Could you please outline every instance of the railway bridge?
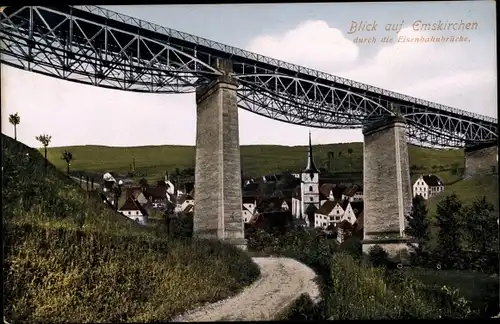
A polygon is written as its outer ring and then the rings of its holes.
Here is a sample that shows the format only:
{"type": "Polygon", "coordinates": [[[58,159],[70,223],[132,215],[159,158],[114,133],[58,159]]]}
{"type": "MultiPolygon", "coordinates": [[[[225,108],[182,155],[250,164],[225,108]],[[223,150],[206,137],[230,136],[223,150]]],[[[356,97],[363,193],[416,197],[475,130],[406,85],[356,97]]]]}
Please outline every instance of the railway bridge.
{"type": "Polygon", "coordinates": [[[15,6],[1,7],[0,17],[1,63],[33,72],[70,81],[118,90],[154,93],[178,93],[195,92],[197,105],[195,182],[196,186],[194,232],[198,237],[216,237],[245,248],[241,203],[240,156],[238,125],[238,107],[276,120],[303,126],[334,129],[362,128],[364,136],[364,250],[375,244],[383,245],[391,252],[405,246],[409,239],[404,233],[406,215],[411,209],[411,190],[407,144],[436,147],[466,148],[466,175],[470,176],[496,165],[497,119],[449,107],[278,60],[158,25],[95,6],[68,6],[15,6]]]}

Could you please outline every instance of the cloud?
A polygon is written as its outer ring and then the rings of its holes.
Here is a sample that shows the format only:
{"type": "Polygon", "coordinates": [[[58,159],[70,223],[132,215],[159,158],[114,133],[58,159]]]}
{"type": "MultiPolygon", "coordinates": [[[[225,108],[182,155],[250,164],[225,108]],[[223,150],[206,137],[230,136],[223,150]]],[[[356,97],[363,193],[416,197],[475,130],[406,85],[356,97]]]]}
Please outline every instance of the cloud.
{"type": "Polygon", "coordinates": [[[307,65],[312,68],[321,69],[333,69],[352,64],[358,58],[359,48],[349,40],[343,37],[342,32],[334,28],[330,28],[325,21],[306,21],[299,24],[295,29],[288,31],[282,35],[274,36],[270,35],[260,36],[252,40],[248,47],[249,50],[267,56],[302,65],[307,65]]]}
{"type": "MultiPolygon", "coordinates": [[[[410,26],[401,29],[399,33],[392,35],[395,42],[391,44],[384,44],[372,58],[362,59],[359,54],[367,45],[353,43],[355,35],[346,36],[340,30],[330,27],[325,21],[308,21],[281,35],[261,36],[250,42],[248,49],[255,52],[309,67],[364,83],[447,105],[461,109],[491,116],[496,116],[496,73],[494,68],[495,56],[490,46],[487,54],[488,47],[476,39],[471,43],[409,43],[397,42],[398,37],[447,36],[428,31],[416,31],[410,26]],[[476,98],[479,93],[484,96],[476,98]]],[[[390,34],[379,34],[377,39],[390,34]]]]}

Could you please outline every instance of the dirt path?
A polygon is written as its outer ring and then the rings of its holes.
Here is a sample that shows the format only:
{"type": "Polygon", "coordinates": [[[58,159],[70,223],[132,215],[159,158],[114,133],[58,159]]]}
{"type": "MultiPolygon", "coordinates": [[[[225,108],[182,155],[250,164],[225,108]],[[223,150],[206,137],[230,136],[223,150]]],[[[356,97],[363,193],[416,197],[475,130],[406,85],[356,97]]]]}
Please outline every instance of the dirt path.
{"type": "Polygon", "coordinates": [[[314,302],[319,301],[320,295],[320,290],[314,279],[316,275],[313,270],[298,261],[288,258],[260,257],[256,257],[252,260],[258,264],[261,270],[261,275],[259,279],[245,289],[238,295],[188,312],[173,319],[173,321],[187,322],[198,321],[231,321],[240,320],[244,321],[263,320],[271,320],[282,310],[303,293],[308,293],[314,302]]]}

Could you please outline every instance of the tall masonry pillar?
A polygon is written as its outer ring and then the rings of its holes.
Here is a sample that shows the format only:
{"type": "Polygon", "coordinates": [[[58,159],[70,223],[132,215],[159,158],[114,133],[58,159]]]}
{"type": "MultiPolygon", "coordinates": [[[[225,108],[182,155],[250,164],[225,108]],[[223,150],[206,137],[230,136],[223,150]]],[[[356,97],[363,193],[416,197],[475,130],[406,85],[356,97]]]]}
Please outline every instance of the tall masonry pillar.
{"type": "Polygon", "coordinates": [[[464,150],[465,152],[465,166],[464,179],[469,179],[476,176],[498,175],[498,153],[497,140],[491,141],[474,145],[467,145],[464,150]]]}
{"type": "Polygon", "coordinates": [[[199,88],[196,93],[197,111],[196,138],[195,193],[193,236],[200,238],[217,238],[246,250],[247,243],[244,237],[244,224],[242,214],[242,199],[241,174],[237,97],[237,82],[231,75],[232,65],[230,61],[217,60],[214,66],[224,74],[207,85],[199,88]]]}
{"type": "Polygon", "coordinates": [[[412,192],[410,180],[410,173],[408,152],[405,128],[406,122],[403,117],[397,115],[388,117],[384,120],[369,125],[363,129],[364,139],[363,165],[364,199],[364,237],[362,244],[363,253],[368,254],[373,246],[379,245],[388,253],[390,258],[400,260],[405,258],[410,238],[405,235],[406,217],[411,211],[412,201],[412,192]]]}

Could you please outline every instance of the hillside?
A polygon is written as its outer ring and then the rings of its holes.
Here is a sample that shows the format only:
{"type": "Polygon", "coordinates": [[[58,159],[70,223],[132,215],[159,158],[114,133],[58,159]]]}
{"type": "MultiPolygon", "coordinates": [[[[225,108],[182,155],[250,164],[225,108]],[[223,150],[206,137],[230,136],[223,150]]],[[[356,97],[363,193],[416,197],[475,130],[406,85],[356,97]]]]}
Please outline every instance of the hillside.
{"type": "Polygon", "coordinates": [[[4,271],[4,317],[9,323],[24,322],[141,322],[164,321],[189,309],[233,295],[257,277],[259,273],[258,268],[244,252],[217,242],[169,238],[159,230],[141,227],[134,222],[112,211],[96,196],[88,197],[76,183],[68,179],[50,163],[45,171],[43,158],[38,152],[2,134],[3,169],[2,204],[4,271]]]}
{"type": "MultiPolygon", "coordinates": [[[[191,146],[162,146],[118,147],[94,146],[77,146],[48,148],[48,158],[59,170],[65,170],[66,164],[60,158],[63,151],[68,150],[73,153],[74,159],[71,164],[72,171],[99,172],[111,171],[120,172],[128,172],[135,158],[136,170],[144,174],[147,179],[153,181],[163,177],[166,170],[171,171],[177,168],[181,169],[194,167],[195,161],[195,148],[191,146]]],[[[305,167],[307,155],[307,146],[290,147],[286,146],[260,145],[241,146],[242,165],[245,176],[258,176],[275,172],[290,171],[295,172],[305,167]]],[[[313,147],[315,160],[318,167],[322,167],[334,173],[341,172],[357,173],[359,178],[363,167],[363,143],[342,143],[340,144],[318,145],[313,147]]],[[[451,174],[451,170],[463,167],[464,152],[460,150],[439,150],[409,146],[409,152],[411,169],[414,174],[437,172],[447,181],[452,181],[457,178],[451,174]]]]}
{"type": "Polygon", "coordinates": [[[444,197],[450,194],[455,193],[463,204],[468,204],[475,199],[485,196],[487,201],[494,205],[496,212],[499,212],[499,204],[498,197],[499,193],[498,186],[498,178],[492,175],[479,177],[466,180],[460,180],[449,186],[446,186],[444,191],[439,195],[432,197],[427,201],[429,213],[431,216],[435,215],[437,203],[444,197]]]}

